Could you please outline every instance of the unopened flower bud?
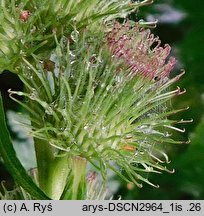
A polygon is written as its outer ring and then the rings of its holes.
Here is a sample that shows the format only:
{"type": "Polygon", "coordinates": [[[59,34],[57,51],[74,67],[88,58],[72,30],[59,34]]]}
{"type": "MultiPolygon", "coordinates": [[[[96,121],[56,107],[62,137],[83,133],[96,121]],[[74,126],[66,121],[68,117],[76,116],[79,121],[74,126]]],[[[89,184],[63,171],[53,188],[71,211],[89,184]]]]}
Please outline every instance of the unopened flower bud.
{"type": "Polygon", "coordinates": [[[20,15],[20,20],[24,22],[26,22],[31,14],[29,10],[27,10],[23,11],[20,15]]]}

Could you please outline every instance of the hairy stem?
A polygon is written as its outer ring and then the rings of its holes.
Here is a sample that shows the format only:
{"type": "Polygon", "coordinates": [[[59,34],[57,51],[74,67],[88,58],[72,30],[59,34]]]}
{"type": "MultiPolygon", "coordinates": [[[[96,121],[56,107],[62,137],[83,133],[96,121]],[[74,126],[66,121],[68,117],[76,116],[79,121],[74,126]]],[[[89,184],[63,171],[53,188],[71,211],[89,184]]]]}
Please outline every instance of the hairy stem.
{"type": "Polygon", "coordinates": [[[49,196],[47,189],[49,173],[50,171],[50,167],[54,159],[53,153],[51,147],[48,142],[35,138],[34,137],[35,149],[37,163],[38,173],[38,177],[39,187],[49,196]]]}
{"type": "Polygon", "coordinates": [[[68,175],[70,171],[68,164],[69,160],[69,156],[67,155],[63,155],[65,156],[55,158],[52,163],[50,168],[52,169],[50,170],[49,174],[47,188],[47,192],[51,198],[55,200],[59,200],[63,192],[67,182],[68,175]]]}
{"type": "Polygon", "coordinates": [[[52,147],[46,142],[42,140],[36,139],[35,140],[35,148],[37,161],[38,171],[38,179],[40,188],[52,199],[56,200],[60,199],[60,197],[62,193],[67,182],[67,178],[70,170],[68,164],[69,160],[69,156],[68,155],[64,155],[60,157],[54,157],[52,150],[52,147]]]}

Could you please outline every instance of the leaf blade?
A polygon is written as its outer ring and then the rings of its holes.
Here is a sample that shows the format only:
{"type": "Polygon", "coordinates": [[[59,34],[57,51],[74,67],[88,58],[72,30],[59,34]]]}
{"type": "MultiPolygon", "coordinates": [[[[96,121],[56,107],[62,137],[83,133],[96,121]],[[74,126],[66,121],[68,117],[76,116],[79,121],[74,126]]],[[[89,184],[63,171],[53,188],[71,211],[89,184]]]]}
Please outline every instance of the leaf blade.
{"type": "Polygon", "coordinates": [[[36,199],[43,200],[49,200],[49,198],[45,195],[43,191],[40,190],[37,186],[32,180],[30,176],[29,176],[24,168],[21,164],[16,155],[16,153],[13,147],[9,133],[6,125],[5,116],[3,108],[3,104],[1,94],[0,95],[0,153],[4,161],[6,166],[10,173],[19,185],[31,194],[31,196],[35,197],[36,199]]]}

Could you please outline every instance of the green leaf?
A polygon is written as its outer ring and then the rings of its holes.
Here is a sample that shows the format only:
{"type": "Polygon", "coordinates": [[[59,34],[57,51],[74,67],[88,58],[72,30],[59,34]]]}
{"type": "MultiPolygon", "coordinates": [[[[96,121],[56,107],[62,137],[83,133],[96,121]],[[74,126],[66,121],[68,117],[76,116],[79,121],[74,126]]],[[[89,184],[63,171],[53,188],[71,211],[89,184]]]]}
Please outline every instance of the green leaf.
{"type": "Polygon", "coordinates": [[[40,200],[45,200],[49,199],[36,185],[32,180],[30,176],[27,173],[16,156],[15,150],[14,150],[8,130],[6,125],[5,116],[3,108],[3,104],[1,94],[0,95],[0,152],[6,166],[10,173],[18,184],[24,189],[33,197],[40,200]]]}

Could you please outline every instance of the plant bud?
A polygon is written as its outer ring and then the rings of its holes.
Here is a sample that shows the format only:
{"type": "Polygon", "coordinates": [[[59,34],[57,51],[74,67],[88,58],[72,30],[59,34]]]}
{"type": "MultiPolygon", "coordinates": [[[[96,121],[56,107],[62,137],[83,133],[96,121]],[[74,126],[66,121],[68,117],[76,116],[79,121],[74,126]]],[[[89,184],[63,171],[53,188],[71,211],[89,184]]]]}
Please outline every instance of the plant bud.
{"type": "Polygon", "coordinates": [[[20,15],[20,20],[24,22],[26,22],[31,14],[29,10],[27,10],[23,11],[20,15]]]}

